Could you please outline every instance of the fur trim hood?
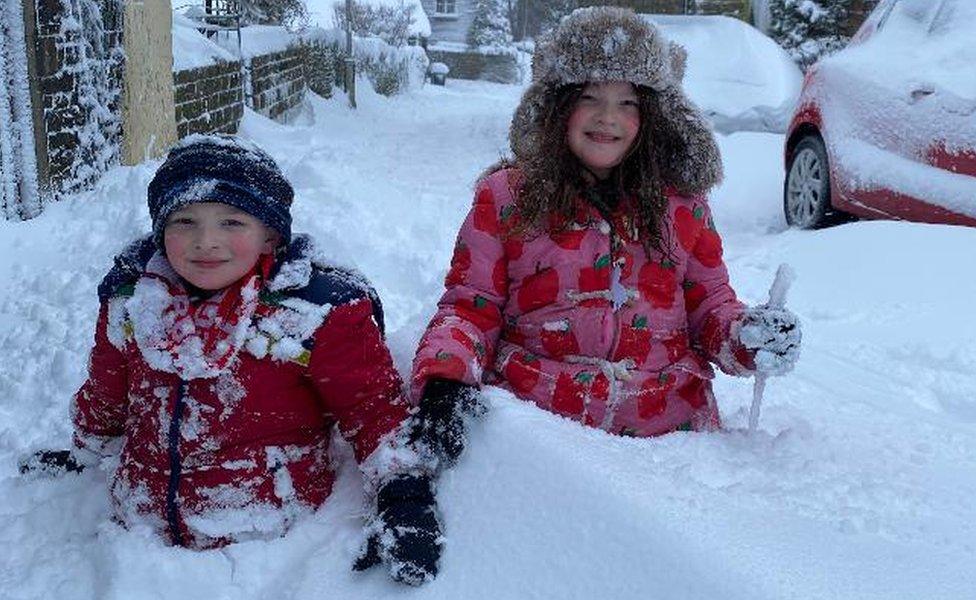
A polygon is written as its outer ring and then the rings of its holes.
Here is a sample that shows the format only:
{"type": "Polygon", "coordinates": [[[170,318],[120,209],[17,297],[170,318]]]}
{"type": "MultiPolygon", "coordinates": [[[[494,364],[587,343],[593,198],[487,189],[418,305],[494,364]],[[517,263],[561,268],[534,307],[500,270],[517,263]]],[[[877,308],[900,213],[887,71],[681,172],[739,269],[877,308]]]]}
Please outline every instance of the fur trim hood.
{"type": "Polygon", "coordinates": [[[701,113],[685,95],[681,87],[687,54],[681,46],[667,41],[657,28],[628,9],[604,6],[578,9],[563,19],[559,25],[539,39],[532,63],[532,82],[514,113],[509,136],[512,150],[517,159],[548,151],[541,147],[543,118],[556,96],[555,91],[566,85],[590,82],[625,81],[654,90],[664,122],[652,124],[651,135],[672,137],[664,146],[675,149],[670,155],[658,157],[660,172],[666,183],[686,194],[703,194],[722,179],[722,166],[719,151],[710,127],[701,113]]]}

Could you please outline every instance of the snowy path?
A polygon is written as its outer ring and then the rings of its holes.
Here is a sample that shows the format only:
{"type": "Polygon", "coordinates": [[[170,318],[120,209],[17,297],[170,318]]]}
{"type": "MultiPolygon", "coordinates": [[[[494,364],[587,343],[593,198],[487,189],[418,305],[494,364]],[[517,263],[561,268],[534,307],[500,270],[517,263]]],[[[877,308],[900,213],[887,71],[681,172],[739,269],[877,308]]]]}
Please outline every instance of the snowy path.
{"type": "MultiPolygon", "coordinates": [[[[329,504],[281,540],[238,545],[219,552],[195,553],[168,548],[139,532],[122,532],[109,522],[103,477],[99,472],[52,482],[24,482],[15,476],[15,458],[39,446],[64,444],[68,437],[66,402],[82,379],[95,311],[94,286],[124,241],[148,227],[143,194],[155,164],[113,170],[96,191],[49,208],[40,218],[25,224],[0,223],[0,354],[0,569],[0,598],[118,599],[175,598],[654,598],[811,599],[976,598],[976,320],[970,318],[976,290],[976,230],[891,223],[856,223],[820,232],[785,231],[780,211],[781,136],[739,133],[721,140],[728,179],[712,200],[734,283],[745,300],[762,301],[778,263],[791,262],[799,275],[788,304],[804,319],[804,352],[796,373],[769,383],[758,435],[745,436],[751,382],[723,377],[715,383],[728,432],[712,435],[676,434],[653,440],[620,439],[579,427],[493,391],[493,410],[474,431],[468,454],[440,485],[449,544],[437,582],[421,590],[401,590],[378,572],[355,576],[347,570],[358,543],[359,488],[348,469],[329,504]]],[[[386,305],[390,343],[400,367],[405,370],[440,289],[457,227],[468,207],[473,178],[505,150],[508,119],[520,91],[510,86],[454,82],[448,89],[430,88],[392,101],[367,95],[355,114],[335,102],[314,101],[294,126],[280,126],[249,113],[242,132],[268,148],[297,186],[296,230],[310,232],[345,263],[361,268],[376,284],[386,305]]]]}

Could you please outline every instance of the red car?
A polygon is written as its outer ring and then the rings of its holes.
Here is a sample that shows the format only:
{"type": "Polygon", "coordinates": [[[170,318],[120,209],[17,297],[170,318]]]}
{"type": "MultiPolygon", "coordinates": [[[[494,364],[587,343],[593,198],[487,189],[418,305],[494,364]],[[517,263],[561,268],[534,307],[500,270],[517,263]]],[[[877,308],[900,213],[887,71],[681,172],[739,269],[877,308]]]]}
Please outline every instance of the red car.
{"type": "Polygon", "coordinates": [[[784,209],[788,225],[809,229],[826,225],[845,215],[976,226],[976,0],[882,0],[845,49],[815,64],[806,74],[801,95],[786,136],[785,154],[784,209]]]}

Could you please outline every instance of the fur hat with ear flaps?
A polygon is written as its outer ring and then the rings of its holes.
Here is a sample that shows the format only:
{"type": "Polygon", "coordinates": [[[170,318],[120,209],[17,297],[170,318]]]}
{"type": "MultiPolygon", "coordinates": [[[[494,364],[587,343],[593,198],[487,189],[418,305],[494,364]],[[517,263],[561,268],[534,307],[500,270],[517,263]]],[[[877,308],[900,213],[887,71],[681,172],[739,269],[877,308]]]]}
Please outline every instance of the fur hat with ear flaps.
{"type": "Polygon", "coordinates": [[[555,101],[557,90],[565,85],[591,82],[624,81],[650,89],[659,106],[658,113],[663,122],[650,124],[650,136],[670,136],[666,143],[655,145],[672,149],[657,158],[659,170],[664,183],[673,186],[682,193],[691,195],[705,193],[722,179],[722,164],[715,138],[703,116],[682,91],[681,84],[685,69],[686,53],[682,46],[666,41],[657,28],[628,9],[604,6],[578,9],[563,19],[557,27],[538,40],[532,63],[532,81],[513,117],[509,137],[513,154],[519,159],[548,151],[540,146],[543,139],[542,124],[550,103],[555,101]]]}

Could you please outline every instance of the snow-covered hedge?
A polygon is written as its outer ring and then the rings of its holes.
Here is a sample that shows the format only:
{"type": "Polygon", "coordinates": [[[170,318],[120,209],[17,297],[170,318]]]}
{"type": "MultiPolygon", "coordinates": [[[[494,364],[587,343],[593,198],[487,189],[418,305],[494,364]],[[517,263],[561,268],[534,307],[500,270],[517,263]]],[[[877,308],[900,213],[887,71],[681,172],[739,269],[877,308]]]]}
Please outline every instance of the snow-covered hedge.
{"type": "MultiPolygon", "coordinates": [[[[353,51],[357,73],[364,74],[378,93],[389,96],[422,85],[429,62],[426,52],[419,46],[393,47],[377,37],[367,38],[353,37],[353,51]]],[[[345,34],[342,30],[314,28],[301,35],[306,42],[321,44],[330,47],[340,62],[345,58],[345,34]]],[[[341,77],[341,67],[336,75],[341,77]]]]}

